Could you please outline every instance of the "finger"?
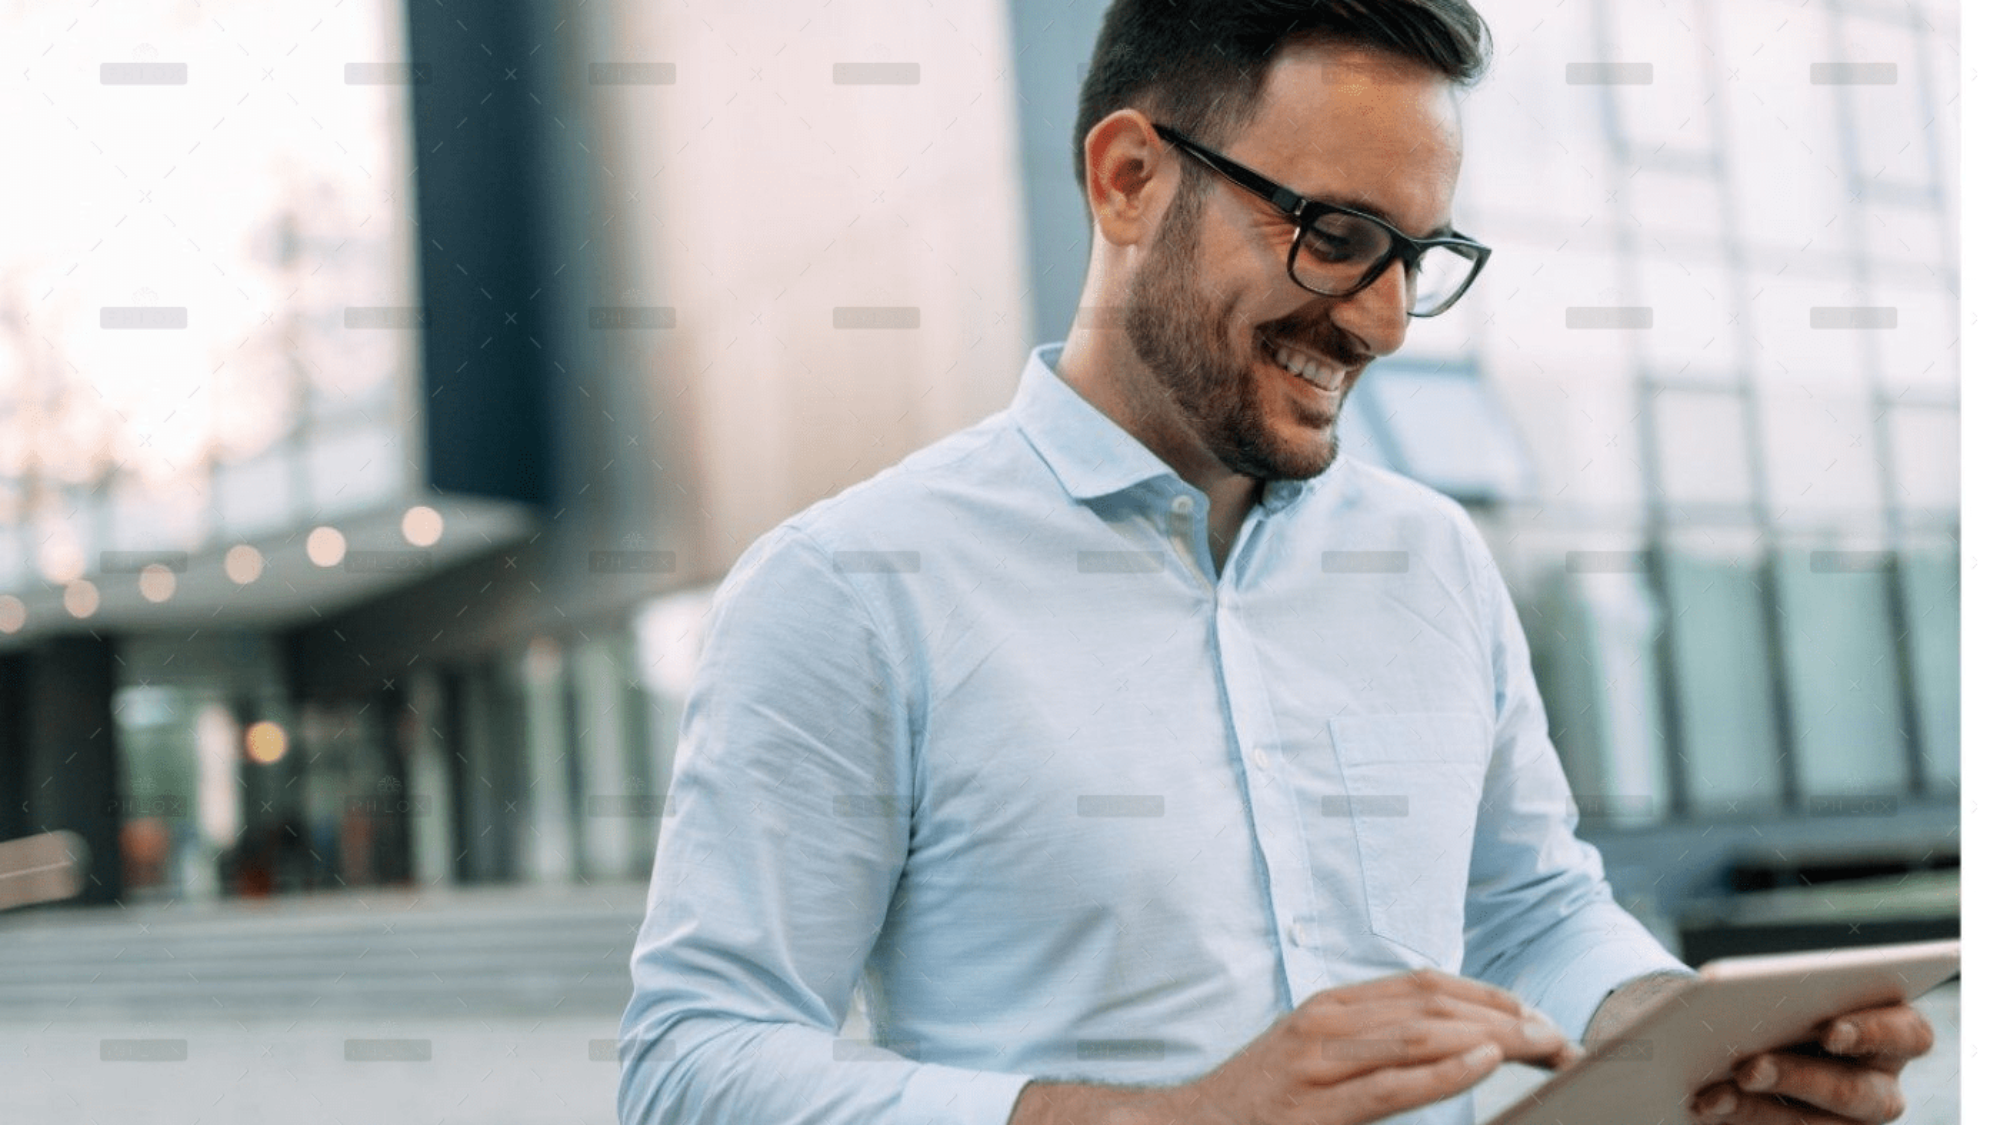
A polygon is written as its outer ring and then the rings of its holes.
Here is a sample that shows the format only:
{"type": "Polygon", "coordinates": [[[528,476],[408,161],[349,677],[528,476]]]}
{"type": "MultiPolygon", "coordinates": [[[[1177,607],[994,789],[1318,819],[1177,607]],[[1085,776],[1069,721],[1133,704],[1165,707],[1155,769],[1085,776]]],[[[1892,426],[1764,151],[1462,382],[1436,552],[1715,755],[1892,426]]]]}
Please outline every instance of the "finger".
{"type": "Polygon", "coordinates": [[[1422,1017],[1485,1023],[1497,1035],[1527,1020],[1554,1030],[1559,1038],[1562,1031],[1544,1014],[1517,999],[1503,1008],[1483,1002],[1487,997],[1477,994],[1470,998],[1452,982],[1478,984],[1436,973],[1434,982],[1417,981],[1418,973],[1390,980],[1408,982],[1398,987],[1378,987],[1384,981],[1315,995],[1294,1014],[1303,1026],[1328,1037],[1349,1034],[1368,1027],[1422,1017]]]}
{"type": "Polygon", "coordinates": [[[1724,1083],[1706,1090],[1692,1104],[1696,1120],[1703,1125],[1866,1125],[1856,1119],[1831,1113],[1802,1103],[1784,1101],[1768,1095],[1744,1093],[1735,1089],[1732,1083],[1724,1083]]]}
{"type": "Polygon", "coordinates": [[[1829,1053],[1853,1057],[1865,1057],[1874,1065],[1893,1064],[1897,1070],[1908,1060],[1927,1053],[1935,1044],[1935,1031],[1925,1016],[1911,1005],[1904,1003],[1846,1013],[1822,1026],[1819,1041],[1829,1053]]]}
{"type": "Polygon", "coordinates": [[[1532,1007],[1511,992],[1486,983],[1432,969],[1424,969],[1315,993],[1300,1008],[1316,1003],[1328,1006],[1376,1002],[1400,997],[1442,995],[1485,1007],[1517,1018],[1528,1013],[1532,1007]]]}
{"type": "MultiPolygon", "coordinates": [[[[1300,1013],[1300,1027],[1325,1038],[1370,1038],[1381,1030],[1412,1027],[1425,1020],[1477,1029],[1510,1051],[1509,1057],[1524,1051],[1530,1057],[1549,1056],[1566,1058],[1581,1053],[1552,1021],[1530,1007],[1520,1016],[1504,1013],[1445,994],[1400,997],[1368,1003],[1326,1007],[1300,1013]]],[[[1469,1049],[1471,1041],[1450,1049],[1469,1049]]]]}
{"type": "Polygon", "coordinates": [[[1506,1059],[1550,1067],[1564,1066],[1580,1057],[1580,1050],[1551,1025],[1537,1020],[1494,1019],[1475,1006],[1463,1005],[1472,1015],[1436,1015],[1428,1003],[1419,1009],[1403,1003],[1352,1008],[1356,1024],[1342,1033],[1323,1037],[1316,1043],[1321,1065],[1307,1070],[1320,1083],[1337,1083],[1376,1069],[1426,1063],[1460,1054],[1484,1043],[1495,1044],[1506,1059]]]}
{"type": "Polygon", "coordinates": [[[1554,1026],[1553,1022],[1531,1007],[1524,1006],[1518,1011],[1502,1011],[1445,992],[1403,994],[1336,1005],[1323,1005],[1300,1013],[1311,1027],[1354,1028],[1421,1018],[1430,1018],[1480,1024],[1497,1030],[1511,1027],[1526,1019],[1554,1026]]]}
{"type": "Polygon", "coordinates": [[[1488,1043],[1451,1056],[1416,1065],[1385,1067],[1332,1087],[1304,1101],[1303,1108],[1320,1110],[1308,1119],[1329,1122],[1371,1121],[1462,1093],[1492,1074],[1502,1060],[1502,1052],[1496,1045],[1488,1043]],[[1314,1104],[1324,1102],[1323,1109],[1314,1104]]]}
{"type": "Polygon", "coordinates": [[[1735,1085],[1743,1092],[1783,1096],[1840,1116],[1866,1122],[1885,1122],[1900,1116],[1906,1105],[1897,1077],[1848,1060],[1812,1057],[1782,1052],[1769,1052],[1752,1057],[1739,1065],[1734,1075],[1735,1085]]]}

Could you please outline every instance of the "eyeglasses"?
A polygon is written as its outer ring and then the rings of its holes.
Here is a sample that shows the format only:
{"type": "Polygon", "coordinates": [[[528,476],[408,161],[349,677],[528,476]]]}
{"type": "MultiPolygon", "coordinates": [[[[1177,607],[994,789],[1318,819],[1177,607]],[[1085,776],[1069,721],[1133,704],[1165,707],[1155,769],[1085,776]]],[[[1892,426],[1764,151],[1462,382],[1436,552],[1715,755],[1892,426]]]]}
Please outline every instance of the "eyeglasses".
{"type": "Polygon", "coordinates": [[[1378,279],[1391,262],[1400,261],[1407,268],[1407,315],[1427,318],[1446,311],[1469,288],[1492,252],[1489,247],[1455,233],[1435,238],[1411,238],[1380,219],[1360,211],[1307,198],[1195,142],[1171,127],[1154,123],[1157,134],[1215,172],[1276,208],[1297,226],[1287,263],[1293,281],[1311,292],[1328,297],[1346,297],[1365,290],[1378,279]]]}

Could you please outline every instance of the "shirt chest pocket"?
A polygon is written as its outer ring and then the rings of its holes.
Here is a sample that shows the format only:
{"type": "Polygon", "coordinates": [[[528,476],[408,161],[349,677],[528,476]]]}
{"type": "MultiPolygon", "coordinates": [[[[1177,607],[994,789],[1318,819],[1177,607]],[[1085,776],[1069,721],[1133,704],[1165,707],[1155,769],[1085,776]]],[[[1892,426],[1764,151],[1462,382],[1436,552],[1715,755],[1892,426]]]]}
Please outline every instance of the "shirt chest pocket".
{"type": "Polygon", "coordinates": [[[1490,748],[1485,721],[1477,714],[1442,712],[1342,717],[1328,721],[1345,793],[1322,798],[1322,814],[1351,820],[1371,933],[1417,952],[1435,964],[1455,972],[1463,953],[1464,910],[1470,859],[1490,748]]]}

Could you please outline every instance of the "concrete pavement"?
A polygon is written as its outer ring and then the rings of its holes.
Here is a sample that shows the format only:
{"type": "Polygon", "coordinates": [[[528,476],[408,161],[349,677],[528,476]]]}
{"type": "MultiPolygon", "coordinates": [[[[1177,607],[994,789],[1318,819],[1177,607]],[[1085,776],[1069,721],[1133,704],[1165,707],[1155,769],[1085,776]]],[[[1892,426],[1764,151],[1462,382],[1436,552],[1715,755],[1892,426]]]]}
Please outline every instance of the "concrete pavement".
{"type": "MultiPolygon", "coordinates": [[[[626,961],[644,903],[643,886],[621,885],[540,890],[357,893],[320,899],[79,911],[46,910],[0,915],[0,1121],[12,1125],[351,1125],[503,1125],[551,1122],[608,1125],[615,1121],[617,1023],[630,990],[626,961]]],[[[1937,1050],[1905,1071],[1909,1125],[1946,1125],[1960,1121],[1958,988],[1955,983],[1920,1002],[1940,1032],[1937,1050]]],[[[1543,1076],[1526,1068],[1507,1067],[1477,1091],[1483,1112],[1491,1112],[1543,1076]]]]}

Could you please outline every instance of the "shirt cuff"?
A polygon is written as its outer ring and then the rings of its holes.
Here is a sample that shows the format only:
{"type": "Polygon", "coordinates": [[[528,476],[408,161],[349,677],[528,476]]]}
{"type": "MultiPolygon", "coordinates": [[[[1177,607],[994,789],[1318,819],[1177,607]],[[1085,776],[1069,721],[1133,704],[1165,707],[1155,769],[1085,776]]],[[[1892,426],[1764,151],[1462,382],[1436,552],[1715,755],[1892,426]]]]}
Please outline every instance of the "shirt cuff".
{"type": "Polygon", "coordinates": [[[1524,972],[1513,989],[1548,1015],[1573,1041],[1580,1041],[1596,1009],[1613,990],[1638,977],[1661,972],[1692,974],[1693,970],[1669,953],[1645,927],[1620,908],[1609,907],[1591,925],[1581,926],[1554,949],[1536,958],[1536,966],[1524,972]]]}
{"type": "Polygon", "coordinates": [[[914,1125],[1007,1125],[1023,1087],[1033,1079],[1033,1075],[980,1071],[929,1063],[920,1067],[906,1082],[900,1097],[898,1121],[914,1125]]]}

